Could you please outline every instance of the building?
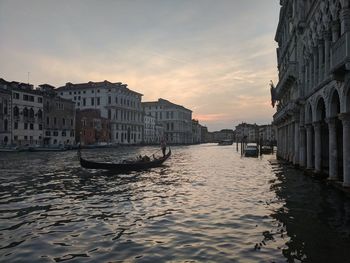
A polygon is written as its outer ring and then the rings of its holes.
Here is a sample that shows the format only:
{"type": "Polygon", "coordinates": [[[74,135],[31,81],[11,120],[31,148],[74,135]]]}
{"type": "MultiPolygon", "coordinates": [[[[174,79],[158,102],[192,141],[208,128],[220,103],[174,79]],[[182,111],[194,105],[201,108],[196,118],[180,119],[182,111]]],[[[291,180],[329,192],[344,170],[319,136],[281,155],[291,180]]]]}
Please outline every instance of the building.
{"type": "Polygon", "coordinates": [[[75,138],[75,104],[73,101],[62,98],[57,95],[55,91],[55,87],[47,84],[39,85],[39,89],[42,93],[43,97],[43,123],[44,131],[43,144],[48,146],[69,145],[73,145],[76,143],[75,138]]]}
{"type": "Polygon", "coordinates": [[[7,124],[10,125],[11,136],[10,140],[11,144],[22,145],[42,145],[43,139],[43,96],[41,92],[33,88],[33,85],[13,81],[11,82],[1,79],[0,82],[1,88],[11,93],[11,108],[9,112],[11,115],[11,121],[7,124]]]}
{"type": "Polygon", "coordinates": [[[275,134],[274,129],[272,125],[260,125],[259,128],[259,142],[260,140],[263,145],[269,145],[274,144],[275,140],[275,134]]]}
{"type": "Polygon", "coordinates": [[[278,43],[277,56],[279,75],[279,80],[277,86],[271,88],[273,106],[277,101],[277,111],[273,116],[277,131],[278,157],[287,160],[316,173],[326,174],[330,180],[336,180],[341,182],[343,186],[350,187],[350,12],[348,0],[339,0],[305,1],[301,0],[287,1],[281,1],[280,18],[277,29],[275,39],[278,43]]]}
{"type": "Polygon", "coordinates": [[[106,144],[110,143],[111,139],[110,126],[110,120],[106,118],[101,117],[100,109],[86,109],[82,110],[76,110],[76,140],[82,144],[80,145],[89,145],[106,144]]]}
{"type": "Polygon", "coordinates": [[[242,122],[242,123],[236,126],[235,129],[235,138],[236,142],[241,142],[243,141],[247,143],[257,143],[259,139],[259,127],[257,124],[253,124],[245,123],[242,122]]]}
{"type": "Polygon", "coordinates": [[[200,125],[198,120],[193,119],[192,122],[192,143],[195,144],[200,144],[201,142],[201,136],[202,126],[200,125]]]}
{"type": "Polygon", "coordinates": [[[180,105],[175,104],[169,101],[162,99],[157,100],[159,101],[149,102],[143,102],[142,104],[145,114],[149,114],[156,118],[156,123],[163,126],[164,130],[164,136],[168,143],[175,144],[192,144],[192,111],[180,105]]]}
{"type": "Polygon", "coordinates": [[[119,83],[112,83],[108,81],[98,82],[90,82],[86,83],[76,84],[69,83],[57,89],[59,96],[71,100],[75,102],[76,109],[84,110],[85,109],[96,109],[100,110],[101,116],[110,120],[111,138],[111,143],[126,144],[137,144],[142,142],[143,128],[143,119],[141,103],[142,94],[128,89],[126,84],[119,83]]]}
{"type": "Polygon", "coordinates": [[[12,119],[11,115],[12,109],[11,110],[12,101],[11,91],[4,89],[1,88],[2,83],[0,78],[0,145],[7,145],[11,143],[12,125],[12,119]]]}
{"type": "Polygon", "coordinates": [[[147,144],[151,144],[156,143],[156,132],[155,125],[156,125],[155,121],[155,117],[149,114],[145,114],[144,117],[144,127],[143,131],[144,131],[143,139],[143,143],[147,144]]]}
{"type": "Polygon", "coordinates": [[[201,143],[206,143],[210,141],[208,137],[208,128],[205,126],[201,126],[201,143]]]}

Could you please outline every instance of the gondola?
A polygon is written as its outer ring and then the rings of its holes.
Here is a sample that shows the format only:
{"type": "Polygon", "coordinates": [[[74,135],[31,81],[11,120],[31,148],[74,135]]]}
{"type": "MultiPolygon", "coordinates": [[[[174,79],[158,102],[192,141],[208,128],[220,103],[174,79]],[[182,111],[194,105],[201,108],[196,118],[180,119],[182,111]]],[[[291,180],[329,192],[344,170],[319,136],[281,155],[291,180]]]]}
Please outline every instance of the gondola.
{"type": "Polygon", "coordinates": [[[163,157],[158,158],[148,161],[137,160],[135,161],[124,161],[120,163],[113,163],[97,162],[86,160],[81,157],[81,152],[79,148],[78,152],[78,156],[80,161],[80,163],[83,168],[92,169],[98,169],[111,170],[119,172],[138,171],[161,166],[171,155],[171,150],[169,147],[169,150],[167,154],[163,157]]]}

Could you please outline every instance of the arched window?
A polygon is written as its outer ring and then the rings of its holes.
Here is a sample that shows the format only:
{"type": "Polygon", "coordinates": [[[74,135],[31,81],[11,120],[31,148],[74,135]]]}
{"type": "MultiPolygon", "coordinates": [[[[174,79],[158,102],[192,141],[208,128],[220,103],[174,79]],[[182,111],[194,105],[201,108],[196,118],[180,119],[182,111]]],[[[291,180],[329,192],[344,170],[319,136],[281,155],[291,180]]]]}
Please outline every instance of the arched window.
{"type": "Polygon", "coordinates": [[[29,111],[29,116],[30,118],[34,118],[34,111],[32,107],[29,111]]]}
{"type": "Polygon", "coordinates": [[[15,117],[19,117],[19,110],[17,106],[16,105],[13,109],[14,118],[15,117]]]}
{"type": "Polygon", "coordinates": [[[42,120],[43,116],[42,111],[43,110],[39,109],[37,115],[39,120],[42,120]]]}
{"type": "Polygon", "coordinates": [[[8,131],[8,121],[6,118],[4,121],[4,131],[8,131]]]}
{"type": "Polygon", "coordinates": [[[29,109],[25,108],[23,110],[23,115],[24,117],[28,117],[28,110],[29,109]]]}

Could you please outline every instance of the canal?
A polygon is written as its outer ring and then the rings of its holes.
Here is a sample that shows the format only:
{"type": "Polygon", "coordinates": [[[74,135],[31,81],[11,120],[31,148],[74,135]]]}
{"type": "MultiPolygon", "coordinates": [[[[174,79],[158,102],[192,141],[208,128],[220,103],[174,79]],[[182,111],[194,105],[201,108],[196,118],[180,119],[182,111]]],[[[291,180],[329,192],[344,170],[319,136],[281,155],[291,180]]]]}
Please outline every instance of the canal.
{"type": "MultiPolygon", "coordinates": [[[[172,147],[173,155],[165,166],[148,171],[117,175],[110,172],[80,169],[75,152],[0,154],[0,262],[163,262],[167,261],[194,262],[344,262],[350,258],[350,199],[327,183],[304,175],[289,165],[278,163],[271,154],[256,158],[242,158],[234,146],[219,146],[212,144],[172,147]]],[[[85,150],[82,155],[88,159],[110,161],[158,151],[156,147],[121,147],[114,149],[85,150]]]]}

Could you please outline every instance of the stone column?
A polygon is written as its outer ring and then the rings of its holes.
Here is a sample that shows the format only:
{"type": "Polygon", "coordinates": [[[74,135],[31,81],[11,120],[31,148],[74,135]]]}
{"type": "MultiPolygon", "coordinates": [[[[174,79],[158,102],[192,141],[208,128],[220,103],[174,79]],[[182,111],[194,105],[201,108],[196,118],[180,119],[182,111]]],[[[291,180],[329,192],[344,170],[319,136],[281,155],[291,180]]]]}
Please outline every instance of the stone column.
{"type": "Polygon", "coordinates": [[[350,30],[350,9],[348,8],[343,8],[340,12],[341,28],[341,35],[345,32],[350,30]]]}
{"type": "Polygon", "coordinates": [[[318,48],[316,45],[313,50],[314,58],[313,56],[314,62],[313,60],[314,72],[313,85],[312,89],[314,89],[318,84],[318,67],[319,69],[318,60],[319,62],[318,55],[318,48]]]}
{"type": "Polygon", "coordinates": [[[293,163],[296,165],[300,164],[299,163],[299,122],[297,119],[294,124],[294,154],[293,163]]]}
{"type": "Polygon", "coordinates": [[[300,134],[299,138],[300,142],[299,149],[300,147],[299,156],[299,164],[301,167],[305,167],[306,165],[306,158],[305,154],[306,148],[306,141],[305,128],[304,126],[300,126],[299,131],[300,129],[300,134]]]}
{"type": "Polygon", "coordinates": [[[331,39],[331,35],[328,31],[324,33],[325,45],[325,55],[324,53],[325,59],[324,71],[324,75],[326,78],[329,74],[330,66],[330,51],[331,39]]]}
{"type": "Polygon", "coordinates": [[[312,130],[313,128],[311,124],[307,124],[306,127],[306,131],[307,149],[307,169],[312,169],[313,167],[313,158],[312,154],[313,152],[312,148],[313,142],[312,130]]]}
{"type": "Polygon", "coordinates": [[[327,179],[333,180],[337,180],[338,176],[338,169],[337,171],[338,165],[337,141],[336,126],[336,118],[328,118],[327,120],[329,132],[329,178],[327,179]]]}
{"type": "Polygon", "coordinates": [[[321,123],[319,122],[315,122],[313,123],[315,134],[315,171],[316,173],[321,172],[322,168],[321,166],[322,162],[322,158],[321,151],[322,151],[321,146],[321,123]]]}
{"type": "Polygon", "coordinates": [[[311,54],[309,62],[309,71],[310,69],[309,76],[309,85],[308,89],[309,93],[313,88],[314,82],[314,62],[313,64],[314,60],[313,55],[311,54]]]}
{"type": "Polygon", "coordinates": [[[323,63],[324,57],[324,42],[323,40],[319,40],[318,47],[318,83],[321,83],[323,81],[324,77],[324,67],[323,63]]]}
{"type": "Polygon", "coordinates": [[[333,43],[337,41],[339,37],[339,32],[340,30],[338,21],[332,21],[332,41],[333,43]]]}
{"type": "Polygon", "coordinates": [[[343,174],[344,178],[343,185],[345,187],[350,187],[350,113],[343,113],[339,114],[340,121],[341,120],[342,120],[343,130],[343,174]]]}

